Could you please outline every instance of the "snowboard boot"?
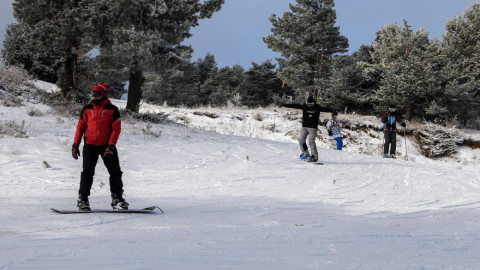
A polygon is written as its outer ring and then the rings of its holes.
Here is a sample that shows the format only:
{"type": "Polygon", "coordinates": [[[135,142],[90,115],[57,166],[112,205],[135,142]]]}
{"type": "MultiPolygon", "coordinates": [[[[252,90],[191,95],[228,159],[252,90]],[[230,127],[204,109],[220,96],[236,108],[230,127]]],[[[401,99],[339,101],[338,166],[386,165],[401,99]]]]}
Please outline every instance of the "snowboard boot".
{"type": "Polygon", "coordinates": [[[390,155],[386,153],[383,155],[383,158],[390,158],[390,155]]]}
{"type": "Polygon", "coordinates": [[[309,151],[307,151],[303,152],[300,156],[300,159],[305,160],[310,156],[308,152],[309,151]]]}
{"type": "Polygon", "coordinates": [[[111,193],[112,201],[111,205],[114,210],[128,210],[128,207],[129,205],[122,196],[121,194],[111,193]]]}
{"type": "Polygon", "coordinates": [[[390,158],[395,159],[396,159],[396,155],[394,154],[392,154],[391,153],[390,158]]]}
{"type": "Polygon", "coordinates": [[[307,159],[308,162],[317,162],[318,160],[318,154],[314,154],[314,155],[309,156],[307,159]]]}
{"type": "Polygon", "coordinates": [[[77,206],[79,211],[91,211],[89,204],[88,196],[79,195],[79,197],[77,201],[77,206]]]}

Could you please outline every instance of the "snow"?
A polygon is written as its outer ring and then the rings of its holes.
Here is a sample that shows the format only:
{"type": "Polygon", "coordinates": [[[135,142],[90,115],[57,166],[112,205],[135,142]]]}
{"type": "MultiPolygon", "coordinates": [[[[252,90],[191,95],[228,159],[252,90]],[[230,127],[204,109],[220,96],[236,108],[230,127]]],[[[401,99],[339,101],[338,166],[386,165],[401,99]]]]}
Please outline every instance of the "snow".
{"type": "MultiPolygon", "coordinates": [[[[5,121],[25,122],[28,138],[15,138],[8,136],[0,137],[0,217],[0,269],[362,269],[477,269],[479,264],[480,181],[478,169],[478,151],[463,147],[456,158],[433,161],[420,156],[412,140],[407,140],[408,160],[404,160],[405,152],[403,136],[398,136],[399,159],[381,159],[378,147],[382,142],[378,132],[365,130],[344,130],[356,139],[347,143],[344,151],[334,151],[324,129],[318,142],[320,159],[325,165],[312,165],[298,159],[299,150],[296,138],[299,128],[300,113],[293,110],[273,108],[255,110],[198,108],[192,109],[142,105],[142,111],[167,112],[169,121],[163,124],[151,124],[150,133],[145,132],[147,124],[125,118],[118,146],[127,199],[132,209],[158,205],[166,214],[138,215],[112,214],[59,215],[51,212],[50,208],[75,209],[82,160],[75,160],[69,155],[77,119],[56,115],[46,104],[25,102],[23,107],[0,107],[0,125],[5,121]],[[33,108],[41,111],[41,116],[30,116],[26,113],[33,108]],[[198,112],[214,112],[219,117],[211,118],[198,112]]],[[[99,161],[90,199],[92,208],[109,208],[108,172],[99,161]]],[[[378,119],[358,116],[354,121],[373,126],[378,125],[378,119]]],[[[126,101],[114,100],[122,108],[126,101]]]]}

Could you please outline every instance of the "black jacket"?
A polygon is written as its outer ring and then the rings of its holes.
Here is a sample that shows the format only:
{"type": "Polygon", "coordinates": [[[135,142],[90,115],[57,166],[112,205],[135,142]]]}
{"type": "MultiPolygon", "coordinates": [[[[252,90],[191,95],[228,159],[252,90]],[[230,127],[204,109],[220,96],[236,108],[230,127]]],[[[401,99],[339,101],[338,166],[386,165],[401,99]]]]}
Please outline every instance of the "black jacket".
{"type": "Polygon", "coordinates": [[[310,107],[305,103],[303,104],[284,104],[280,106],[284,107],[298,109],[303,109],[302,127],[314,128],[318,128],[318,124],[319,120],[320,112],[330,112],[333,110],[332,109],[318,105],[317,103],[310,107]]]}

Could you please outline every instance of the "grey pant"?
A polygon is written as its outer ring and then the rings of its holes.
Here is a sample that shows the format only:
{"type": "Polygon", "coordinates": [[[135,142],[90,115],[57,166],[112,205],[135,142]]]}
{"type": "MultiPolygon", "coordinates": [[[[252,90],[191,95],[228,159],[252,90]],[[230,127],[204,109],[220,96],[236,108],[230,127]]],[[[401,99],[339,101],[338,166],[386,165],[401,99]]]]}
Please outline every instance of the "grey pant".
{"type": "Polygon", "coordinates": [[[389,147],[390,149],[390,154],[395,154],[396,150],[396,131],[394,130],[385,130],[384,133],[385,142],[384,143],[384,154],[388,154],[389,152],[389,147]]]}
{"type": "Polygon", "coordinates": [[[303,153],[304,152],[308,150],[306,142],[307,135],[308,137],[308,143],[310,147],[310,154],[313,155],[318,155],[317,147],[315,142],[317,135],[317,128],[312,128],[302,127],[300,134],[299,141],[300,147],[303,153]]]}

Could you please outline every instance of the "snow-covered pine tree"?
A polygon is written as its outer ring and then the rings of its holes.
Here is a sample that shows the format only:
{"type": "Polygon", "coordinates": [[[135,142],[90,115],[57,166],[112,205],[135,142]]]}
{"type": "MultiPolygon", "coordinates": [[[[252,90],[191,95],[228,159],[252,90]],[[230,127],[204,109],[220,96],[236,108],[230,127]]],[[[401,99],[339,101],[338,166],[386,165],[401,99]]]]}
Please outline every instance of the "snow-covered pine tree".
{"type": "Polygon", "coordinates": [[[188,1],[180,0],[98,0],[91,3],[90,8],[97,11],[99,17],[92,17],[92,23],[97,30],[97,38],[101,40],[100,47],[100,53],[116,59],[118,66],[124,69],[126,78],[129,82],[127,110],[137,113],[142,95],[143,74],[147,71],[160,72],[168,60],[175,58],[185,58],[185,48],[179,48],[180,43],[191,36],[190,29],[198,24],[199,19],[211,17],[213,13],[219,10],[225,0],[209,0],[205,1],[195,0],[188,1]]]}
{"type": "Polygon", "coordinates": [[[322,86],[324,77],[328,74],[326,71],[333,55],[348,51],[348,39],[344,36],[340,35],[340,28],[335,26],[336,20],[336,13],[334,9],[334,0],[296,0],[296,4],[290,4],[290,12],[285,12],[282,17],[278,17],[274,14],[271,15],[270,20],[273,26],[271,35],[263,38],[268,47],[274,51],[281,53],[281,57],[276,59],[280,66],[278,73],[279,78],[287,84],[305,93],[297,96],[302,98],[307,94],[312,94],[316,96],[318,92],[323,90],[322,86]]]}
{"type": "Polygon", "coordinates": [[[415,114],[423,116],[431,100],[435,98],[438,92],[440,92],[439,84],[435,83],[437,79],[429,63],[433,53],[439,53],[430,43],[427,32],[421,29],[414,32],[404,19],[403,27],[395,23],[386,26],[377,33],[377,37],[372,46],[372,53],[373,65],[382,69],[383,73],[383,78],[379,89],[377,93],[378,103],[382,107],[378,109],[383,111],[388,104],[395,104],[401,109],[406,110],[406,118],[410,121],[415,114]]]}
{"type": "Polygon", "coordinates": [[[68,94],[76,86],[75,73],[76,50],[80,48],[84,50],[88,50],[87,46],[82,41],[85,35],[87,24],[85,23],[84,0],[38,0],[34,1],[26,0],[15,0],[13,4],[14,16],[18,22],[9,26],[4,44],[3,56],[7,65],[19,65],[41,78],[54,83],[59,79],[63,94],[68,94]]]}
{"type": "Polygon", "coordinates": [[[332,60],[331,74],[328,79],[325,90],[320,93],[321,99],[325,101],[333,107],[339,109],[351,112],[364,113],[369,114],[374,113],[375,93],[379,86],[381,78],[378,69],[364,69],[363,66],[367,65],[371,66],[372,62],[370,54],[371,47],[367,46],[361,46],[359,50],[351,55],[347,55],[335,56],[332,60]]]}
{"type": "Polygon", "coordinates": [[[442,47],[447,60],[447,64],[443,71],[446,98],[443,101],[442,105],[448,108],[451,116],[456,116],[461,123],[465,126],[471,121],[478,120],[480,111],[480,11],[480,3],[477,2],[467,9],[464,14],[448,21],[446,27],[446,31],[443,36],[442,47]]]}

